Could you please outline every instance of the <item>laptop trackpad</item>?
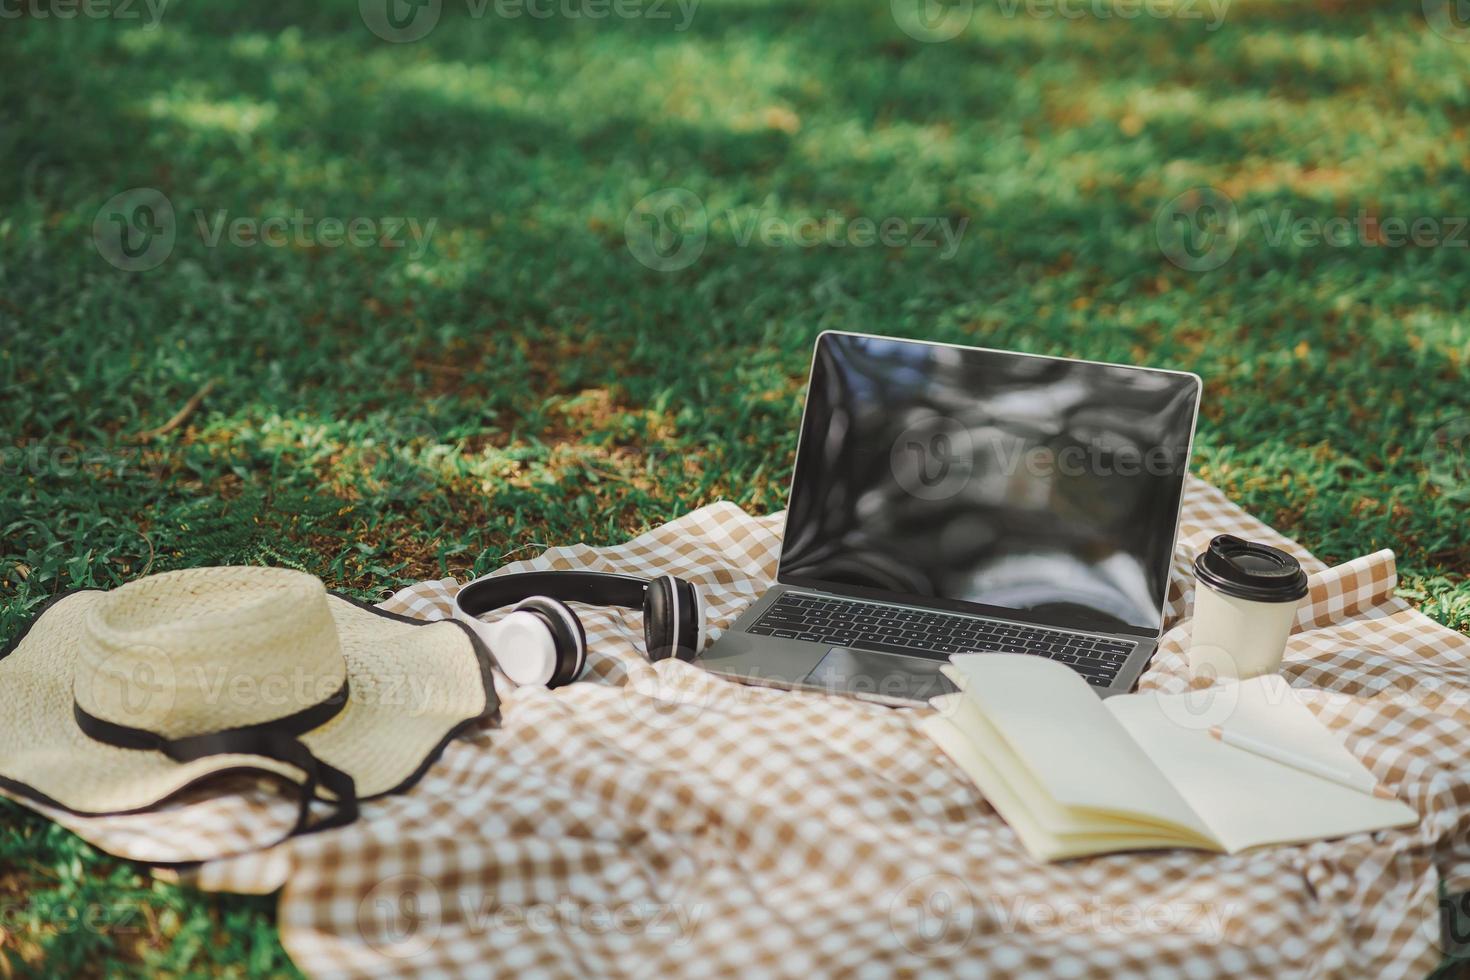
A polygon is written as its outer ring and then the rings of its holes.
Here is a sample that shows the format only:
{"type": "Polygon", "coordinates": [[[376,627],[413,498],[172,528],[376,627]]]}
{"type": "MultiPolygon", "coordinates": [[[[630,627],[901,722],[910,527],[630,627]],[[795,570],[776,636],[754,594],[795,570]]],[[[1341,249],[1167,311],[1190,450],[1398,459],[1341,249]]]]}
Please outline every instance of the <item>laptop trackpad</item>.
{"type": "Polygon", "coordinates": [[[833,646],[801,683],[827,693],[844,694],[865,698],[895,699],[920,702],[939,695],[954,692],[955,686],[939,672],[942,662],[833,646]]]}

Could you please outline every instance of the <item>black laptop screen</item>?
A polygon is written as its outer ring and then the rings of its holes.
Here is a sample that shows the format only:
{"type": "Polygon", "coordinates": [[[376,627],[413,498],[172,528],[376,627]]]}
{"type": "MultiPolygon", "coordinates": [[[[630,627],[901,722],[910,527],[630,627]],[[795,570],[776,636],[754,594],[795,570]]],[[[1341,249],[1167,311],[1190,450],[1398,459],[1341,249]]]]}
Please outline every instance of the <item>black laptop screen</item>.
{"type": "Polygon", "coordinates": [[[1026,611],[1021,619],[1063,626],[1153,634],[1159,630],[1199,388],[1193,375],[829,332],[817,344],[791,496],[779,577],[787,584],[970,611],[1026,611]]]}

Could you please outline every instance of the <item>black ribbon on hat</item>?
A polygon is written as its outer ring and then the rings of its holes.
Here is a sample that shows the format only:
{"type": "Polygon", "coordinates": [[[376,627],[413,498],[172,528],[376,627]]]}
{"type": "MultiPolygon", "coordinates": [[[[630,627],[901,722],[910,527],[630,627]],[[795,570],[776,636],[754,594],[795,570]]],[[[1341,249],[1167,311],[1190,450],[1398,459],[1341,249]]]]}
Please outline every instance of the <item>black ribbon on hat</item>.
{"type": "Polygon", "coordinates": [[[330,697],[293,714],[263,723],[202,734],[170,738],[148,730],[118,724],[90,714],[74,701],[74,717],[81,730],[93,739],[123,749],[157,751],[182,764],[212,755],[233,754],[261,756],[283,762],[303,772],[304,780],[299,786],[299,816],[288,837],[340,827],[355,821],[359,811],[354,778],[317,758],[300,740],[299,736],[326,723],[338,714],[348,701],[349,687],[346,679],[330,697]],[[334,796],[334,808],[331,814],[312,823],[310,809],[319,784],[334,796]]]}

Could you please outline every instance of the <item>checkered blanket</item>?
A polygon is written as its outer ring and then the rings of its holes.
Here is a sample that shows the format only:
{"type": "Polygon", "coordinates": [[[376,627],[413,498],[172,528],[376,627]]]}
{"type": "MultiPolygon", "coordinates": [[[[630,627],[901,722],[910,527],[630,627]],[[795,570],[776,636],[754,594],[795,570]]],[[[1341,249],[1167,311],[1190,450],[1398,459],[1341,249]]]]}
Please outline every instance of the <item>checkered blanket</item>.
{"type": "MultiPolygon", "coordinates": [[[[731,684],[677,661],[645,662],[637,613],[580,607],[591,646],[586,681],[560,690],[500,688],[502,720],[453,743],[411,793],[366,803],[358,823],[242,858],[207,860],[276,839],[293,823],[294,804],[263,785],[237,783],[238,794],[188,797],[157,813],[94,819],[51,815],[108,852],[145,862],[206,860],[192,876],[204,888],[262,893],[279,888],[281,941],[303,970],[321,976],[384,974],[811,976],[928,971],[938,974],[1167,977],[1224,975],[1425,976],[1440,961],[1437,888],[1470,883],[1470,638],[1439,626],[1395,596],[1395,559],[1387,550],[1331,568],[1234,506],[1215,488],[1195,480],[1188,487],[1169,600],[1169,631],[1141,683],[1142,690],[1184,691],[1193,556],[1221,531],[1267,542],[1295,554],[1312,578],[1282,670],[1316,713],[1376,775],[1423,815],[1419,826],[1231,856],[1179,851],[1111,855],[1051,865],[1035,863],[973,785],[913,725],[919,712],[731,684]]],[[[586,568],[646,575],[669,571],[697,583],[716,627],[725,626],[772,581],[782,516],[752,517],[730,504],[715,504],[612,548],[560,547],[506,569],[586,568]]],[[[455,581],[426,581],[392,596],[383,607],[425,619],[447,616],[455,581]]]]}

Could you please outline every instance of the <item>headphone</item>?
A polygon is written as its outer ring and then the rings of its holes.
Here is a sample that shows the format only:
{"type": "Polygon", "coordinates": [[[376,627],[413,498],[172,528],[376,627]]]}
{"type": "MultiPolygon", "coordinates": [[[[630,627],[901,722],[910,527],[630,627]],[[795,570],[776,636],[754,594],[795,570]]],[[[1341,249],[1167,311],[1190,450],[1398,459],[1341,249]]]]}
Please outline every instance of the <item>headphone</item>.
{"type": "Polygon", "coordinates": [[[690,662],[703,650],[705,635],[705,608],[692,584],[671,574],[649,579],[620,574],[584,571],[538,571],[483,577],[465,584],[454,597],[454,618],[467,625],[485,642],[503,673],[516,684],[557,687],[579,678],[586,664],[586,635],[579,618],[565,603],[573,600],[594,605],[642,609],[646,647],[651,662],[671,657],[690,662]],[[480,616],[513,604],[513,611],[491,625],[478,620],[480,616]]]}

